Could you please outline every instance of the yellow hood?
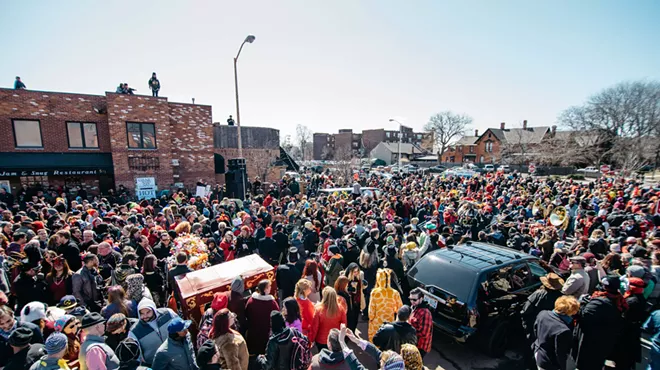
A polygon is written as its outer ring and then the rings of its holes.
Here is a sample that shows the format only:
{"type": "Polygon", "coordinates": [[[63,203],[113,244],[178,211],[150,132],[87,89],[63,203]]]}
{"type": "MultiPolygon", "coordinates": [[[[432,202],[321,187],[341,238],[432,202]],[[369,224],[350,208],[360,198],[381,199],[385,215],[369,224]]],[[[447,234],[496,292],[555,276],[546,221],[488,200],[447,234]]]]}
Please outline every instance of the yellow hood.
{"type": "Polygon", "coordinates": [[[390,288],[390,274],[391,270],[387,269],[380,269],[377,271],[377,275],[376,288],[390,288]]]}

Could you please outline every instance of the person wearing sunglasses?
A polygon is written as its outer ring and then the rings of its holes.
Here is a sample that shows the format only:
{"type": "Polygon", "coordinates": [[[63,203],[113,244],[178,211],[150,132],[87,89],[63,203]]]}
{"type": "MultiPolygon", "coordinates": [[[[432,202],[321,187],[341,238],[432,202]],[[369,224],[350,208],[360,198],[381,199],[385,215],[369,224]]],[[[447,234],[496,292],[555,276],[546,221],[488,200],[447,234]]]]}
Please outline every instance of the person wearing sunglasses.
{"type": "Polygon", "coordinates": [[[417,346],[423,358],[431,350],[433,327],[432,315],[428,305],[424,300],[424,294],[418,287],[410,291],[409,299],[411,306],[413,309],[409,323],[415,328],[417,337],[417,346]]]}

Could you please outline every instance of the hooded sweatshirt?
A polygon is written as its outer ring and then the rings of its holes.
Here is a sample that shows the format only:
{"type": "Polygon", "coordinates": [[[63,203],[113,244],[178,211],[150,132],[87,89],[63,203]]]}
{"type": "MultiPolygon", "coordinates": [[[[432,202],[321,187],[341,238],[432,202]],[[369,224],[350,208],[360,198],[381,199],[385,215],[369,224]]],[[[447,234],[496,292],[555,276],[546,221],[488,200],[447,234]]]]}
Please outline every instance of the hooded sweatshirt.
{"type": "Polygon", "coordinates": [[[403,305],[399,292],[390,287],[390,274],[391,270],[387,269],[379,269],[377,273],[376,285],[371,294],[371,298],[369,304],[369,323],[368,332],[369,340],[373,342],[373,337],[383,323],[394,321],[397,310],[403,305]]]}
{"type": "Polygon", "coordinates": [[[170,308],[163,308],[157,309],[155,303],[151,300],[147,298],[143,298],[138,305],[138,315],[141,309],[148,308],[154,312],[154,318],[150,322],[145,322],[141,319],[133,325],[129,333],[129,337],[133,338],[139,343],[142,355],[142,361],[150,366],[159,347],[168,337],[168,332],[167,327],[171,320],[178,316],[170,308]]]}
{"type": "Polygon", "coordinates": [[[328,349],[322,349],[318,354],[312,357],[312,362],[309,369],[316,370],[324,369],[341,370],[347,370],[351,368],[345,358],[343,352],[332,352],[328,349]]]}

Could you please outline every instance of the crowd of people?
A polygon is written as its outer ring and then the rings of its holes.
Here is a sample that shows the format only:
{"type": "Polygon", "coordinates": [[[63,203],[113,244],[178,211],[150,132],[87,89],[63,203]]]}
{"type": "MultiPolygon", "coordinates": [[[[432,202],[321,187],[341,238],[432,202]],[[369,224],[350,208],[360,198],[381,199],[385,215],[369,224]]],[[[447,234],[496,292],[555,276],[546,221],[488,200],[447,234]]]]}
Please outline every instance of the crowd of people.
{"type": "Polygon", "coordinates": [[[307,172],[300,181],[285,176],[278,184],[251,183],[248,200],[226,199],[218,187],[207,197],[189,197],[180,192],[158,199],[129,202],[115,195],[103,198],[57,188],[48,199],[41,190],[12,194],[0,190],[2,266],[0,281],[0,366],[9,369],[365,369],[353,350],[360,348],[382,369],[422,369],[433,340],[433,314],[421,289],[411,287],[405,273],[423,256],[438,249],[453,248],[469,240],[488,242],[538,256],[548,272],[521,311],[522,325],[528,341],[529,368],[556,369],[602,369],[607,359],[616,363],[617,369],[632,369],[641,359],[640,335],[644,329],[652,334],[651,368],[660,369],[660,311],[652,311],[660,294],[660,240],[657,189],[629,180],[603,178],[586,182],[497,173],[471,178],[447,177],[421,173],[389,176],[363,174],[351,179],[307,172]],[[275,281],[263,280],[250,292],[241,276],[234,278],[227,292],[216,293],[198,323],[183,317],[176,287],[177,276],[191,272],[192,255],[175,251],[176,242],[189,235],[201,239],[208,248],[208,265],[216,265],[256,253],[275,268],[275,281]],[[353,185],[349,193],[320,193],[319,189],[353,185]],[[364,196],[361,187],[373,186],[379,189],[364,196]],[[561,226],[551,217],[563,209],[561,226]],[[357,327],[366,323],[366,333],[357,327]]]}

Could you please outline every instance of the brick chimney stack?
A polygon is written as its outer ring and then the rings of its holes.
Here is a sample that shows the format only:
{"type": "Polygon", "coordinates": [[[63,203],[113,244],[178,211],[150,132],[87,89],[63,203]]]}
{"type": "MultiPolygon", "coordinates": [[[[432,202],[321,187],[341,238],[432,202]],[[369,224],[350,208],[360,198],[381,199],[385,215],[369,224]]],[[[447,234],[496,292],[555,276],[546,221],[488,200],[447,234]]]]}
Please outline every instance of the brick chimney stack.
{"type": "Polygon", "coordinates": [[[551,132],[553,137],[554,137],[556,133],[557,127],[558,126],[554,125],[551,128],[551,132]]]}
{"type": "Polygon", "coordinates": [[[500,129],[504,130],[505,128],[505,122],[501,122],[500,127],[500,129]]]}
{"type": "Polygon", "coordinates": [[[479,130],[477,129],[475,129],[474,133],[475,137],[478,137],[479,135],[479,130]]]}
{"type": "Polygon", "coordinates": [[[527,130],[527,120],[523,120],[523,129],[526,130],[527,130]]]}

